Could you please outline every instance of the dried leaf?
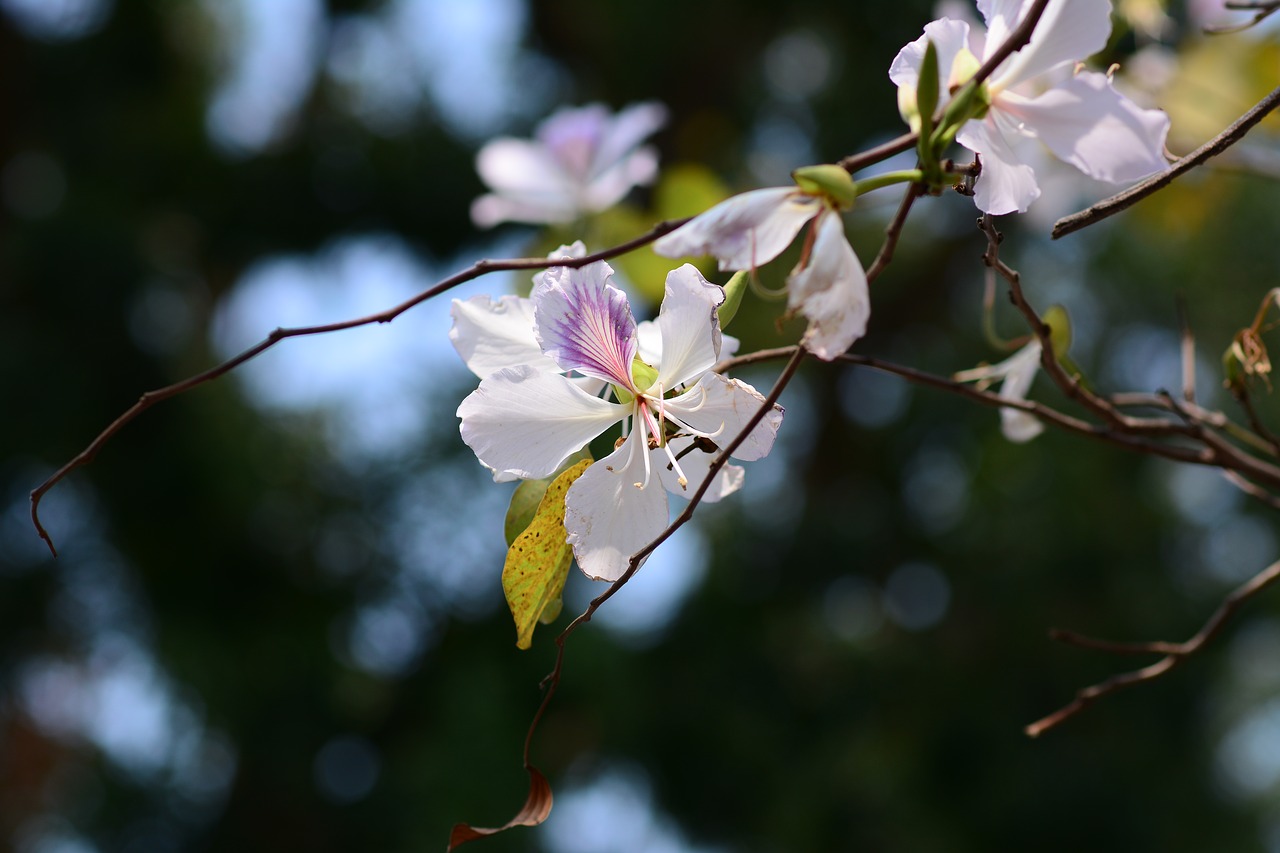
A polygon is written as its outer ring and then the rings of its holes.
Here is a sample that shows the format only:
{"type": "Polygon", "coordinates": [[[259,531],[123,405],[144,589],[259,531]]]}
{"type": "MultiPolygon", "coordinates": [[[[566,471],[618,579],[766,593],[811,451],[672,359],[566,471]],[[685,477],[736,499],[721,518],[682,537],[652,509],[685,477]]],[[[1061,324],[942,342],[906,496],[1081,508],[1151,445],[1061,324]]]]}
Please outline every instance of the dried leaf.
{"type": "Polygon", "coordinates": [[[552,791],[545,777],[535,767],[527,766],[530,777],[530,790],[524,806],[506,825],[496,828],[476,828],[464,823],[456,824],[452,829],[447,851],[452,851],[457,847],[467,842],[496,834],[517,826],[536,826],[544,822],[551,812],[553,801],[552,791]]]}
{"type": "Polygon", "coordinates": [[[552,619],[558,611],[562,592],[572,560],[572,550],[566,541],[564,497],[569,488],[590,464],[591,460],[581,460],[564,471],[547,488],[532,520],[527,527],[512,543],[508,552],[502,575],[503,590],[517,628],[517,647],[523,649],[530,648],[534,629],[544,615],[552,619]]]}

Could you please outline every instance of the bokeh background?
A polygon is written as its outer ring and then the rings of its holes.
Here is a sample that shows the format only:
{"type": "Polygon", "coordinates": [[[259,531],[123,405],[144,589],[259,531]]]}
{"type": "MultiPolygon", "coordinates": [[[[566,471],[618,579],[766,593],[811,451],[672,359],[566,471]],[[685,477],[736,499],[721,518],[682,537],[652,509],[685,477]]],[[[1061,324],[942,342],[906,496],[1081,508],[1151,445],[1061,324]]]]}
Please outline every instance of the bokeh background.
{"type": "MultiPolygon", "coordinates": [[[[456,404],[476,385],[447,344],[448,300],[429,302],[388,325],[286,343],[231,376],[153,408],[46,498],[43,516],[61,551],[53,561],[28,521],[28,493],[144,392],[202,370],[282,326],[341,320],[388,307],[479,258],[541,253],[565,237],[514,224],[483,232],[470,225],[475,150],[495,134],[525,135],[558,105],[662,100],[672,119],[657,139],[667,177],[592,224],[593,249],[741,189],[782,184],[793,167],[838,158],[901,132],[887,65],[934,14],[930,2],[675,0],[0,0],[0,744],[0,847],[26,853],[441,850],[454,821],[501,825],[524,799],[520,746],[555,651],[547,628],[521,653],[501,595],[502,519],[511,486],[494,485],[457,436],[456,404]]],[[[1278,557],[1274,519],[1210,471],[1184,468],[1051,432],[1025,446],[1005,441],[993,411],[852,367],[809,365],[782,398],[788,415],[773,455],[749,466],[744,492],[699,513],[569,645],[564,682],[533,747],[558,796],[550,822],[473,848],[551,853],[880,850],[1280,850],[1280,601],[1254,602],[1218,643],[1170,678],[1109,700],[1036,742],[1021,727],[1132,661],[1050,644],[1051,625],[1122,639],[1179,639],[1193,632],[1228,590],[1278,557]]],[[[1005,220],[1005,250],[1037,304],[1064,303],[1075,325],[1072,355],[1101,390],[1179,388],[1177,296],[1197,333],[1202,401],[1236,412],[1220,387],[1218,356],[1280,276],[1275,194],[1280,152],[1271,122],[1220,164],[1102,227],[1051,244],[1051,220],[1110,190],[1046,165],[1045,196],[1025,218],[1005,220]]],[[[1205,39],[1194,25],[1226,15],[1213,5],[1127,0],[1102,65],[1120,61],[1122,86],[1173,115],[1172,149],[1183,153],[1211,136],[1275,85],[1280,52],[1269,29],[1205,39]]],[[[981,336],[982,244],[969,200],[952,195],[920,203],[894,264],[875,286],[872,330],[856,349],[945,374],[1002,358],[981,336]]],[[[751,349],[795,340],[776,303],[749,301],[731,330],[751,349]]],[[[871,198],[847,219],[855,247],[869,260],[897,197],[871,198]]],[[[642,313],[660,286],[647,250],[620,264],[642,313]]],[[[490,275],[458,295],[527,289],[528,277],[490,275]]],[[[602,588],[571,576],[566,615],[602,588]]],[[[997,324],[1009,337],[1025,332],[1002,303],[997,324]]],[[[768,387],[776,365],[743,374],[768,387]]],[[[1068,406],[1041,378],[1038,397],[1068,406]]]]}

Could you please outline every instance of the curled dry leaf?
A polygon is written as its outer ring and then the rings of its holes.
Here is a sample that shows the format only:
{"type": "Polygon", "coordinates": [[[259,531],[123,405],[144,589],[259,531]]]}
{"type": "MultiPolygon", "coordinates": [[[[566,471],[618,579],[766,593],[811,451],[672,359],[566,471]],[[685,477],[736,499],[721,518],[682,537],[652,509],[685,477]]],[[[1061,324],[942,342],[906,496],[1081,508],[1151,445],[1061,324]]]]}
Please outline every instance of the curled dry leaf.
{"type": "Polygon", "coordinates": [[[452,851],[464,843],[496,834],[517,826],[536,826],[544,822],[551,812],[553,801],[552,791],[548,782],[541,772],[528,764],[526,768],[530,775],[530,790],[524,806],[508,823],[501,827],[493,828],[478,828],[462,823],[455,825],[451,831],[449,845],[446,851],[452,851]]]}

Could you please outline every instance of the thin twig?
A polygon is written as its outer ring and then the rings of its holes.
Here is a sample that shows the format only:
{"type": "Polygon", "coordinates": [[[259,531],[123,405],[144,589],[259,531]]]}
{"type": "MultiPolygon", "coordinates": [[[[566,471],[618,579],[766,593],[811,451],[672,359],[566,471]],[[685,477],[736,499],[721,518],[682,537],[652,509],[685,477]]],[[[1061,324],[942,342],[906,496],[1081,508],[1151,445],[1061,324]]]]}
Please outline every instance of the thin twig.
{"type": "Polygon", "coordinates": [[[917,184],[909,184],[906,188],[901,202],[894,217],[886,228],[884,241],[872,264],[866,271],[868,286],[875,281],[892,260],[908,216],[916,198],[921,194],[917,184]]]}
{"type": "Polygon", "coordinates": [[[154,405],[221,377],[286,339],[331,333],[377,323],[389,323],[407,310],[464,283],[493,272],[542,269],[554,266],[579,267],[620,255],[652,242],[689,221],[688,219],[663,221],[635,239],[580,258],[531,258],[478,261],[469,268],[444,279],[432,287],[385,311],[337,323],[291,328],[278,328],[252,347],[212,368],[176,383],[142,394],[138,401],[110,424],[80,452],[31,492],[31,518],[37,532],[55,557],[57,553],[51,536],[41,524],[38,513],[40,501],[47,492],[75,470],[91,463],[103,447],[122,429],[154,405]]]}
{"type": "Polygon", "coordinates": [[[1165,655],[1159,661],[1137,670],[1116,675],[1079,691],[1069,704],[1026,727],[1024,731],[1029,737],[1037,737],[1083,711],[1101,699],[1120,690],[1154,680],[1183,663],[1217,636],[1224,626],[1244,604],[1280,579],[1280,561],[1272,564],[1225,597],[1213,615],[1195,635],[1183,643],[1149,643],[1145,644],[1115,643],[1087,638],[1070,632],[1053,632],[1050,636],[1060,641],[1119,654],[1150,652],[1165,655]]]}
{"type": "Polygon", "coordinates": [[[1169,169],[1144,180],[1134,186],[1078,212],[1059,219],[1052,228],[1052,238],[1056,239],[1079,230],[1124,210],[1167,186],[1178,177],[1199,166],[1212,157],[1223,152],[1242,138],[1256,125],[1280,104],[1280,88],[1279,86],[1221,133],[1190,154],[1174,162],[1169,169]]]}

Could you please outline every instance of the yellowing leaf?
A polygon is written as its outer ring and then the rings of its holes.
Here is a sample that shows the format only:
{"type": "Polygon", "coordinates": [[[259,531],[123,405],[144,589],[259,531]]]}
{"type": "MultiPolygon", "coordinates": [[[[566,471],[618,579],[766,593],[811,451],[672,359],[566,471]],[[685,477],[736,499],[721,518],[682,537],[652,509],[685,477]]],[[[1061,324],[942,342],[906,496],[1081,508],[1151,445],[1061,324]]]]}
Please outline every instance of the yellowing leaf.
{"type": "Polygon", "coordinates": [[[558,612],[563,589],[572,560],[572,550],[566,541],[564,497],[569,488],[592,462],[587,458],[576,463],[562,473],[547,487],[532,520],[521,534],[515,538],[508,552],[502,575],[503,590],[517,628],[517,647],[523,649],[530,647],[534,629],[545,613],[551,619],[558,612]]]}
{"type": "Polygon", "coordinates": [[[504,522],[504,533],[506,544],[510,547],[518,535],[524,531],[532,521],[546,491],[556,476],[578,461],[585,459],[591,461],[590,452],[585,448],[571,455],[559,471],[547,478],[526,480],[520,482],[513,493],[504,522]]]}

